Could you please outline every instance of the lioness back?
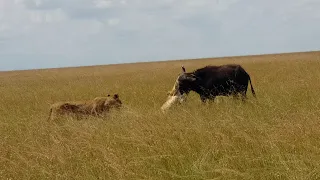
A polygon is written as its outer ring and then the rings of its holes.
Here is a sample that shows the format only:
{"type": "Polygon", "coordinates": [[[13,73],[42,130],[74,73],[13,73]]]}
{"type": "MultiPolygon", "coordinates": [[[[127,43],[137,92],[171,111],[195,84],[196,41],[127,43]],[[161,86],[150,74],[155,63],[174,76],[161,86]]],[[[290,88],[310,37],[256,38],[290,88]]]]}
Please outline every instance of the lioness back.
{"type": "Polygon", "coordinates": [[[95,115],[101,115],[104,111],[108,111],[112,108],[116,108],[119,109],[122,105],[122,103],[117,93],[112,98],[109,94],[107,97],[97,97],[92,100],[83,101],[79,101],[59,102],[55,103],[50,106],[50,112],[49,119],[56,115],[74,114],[95,115]]]}

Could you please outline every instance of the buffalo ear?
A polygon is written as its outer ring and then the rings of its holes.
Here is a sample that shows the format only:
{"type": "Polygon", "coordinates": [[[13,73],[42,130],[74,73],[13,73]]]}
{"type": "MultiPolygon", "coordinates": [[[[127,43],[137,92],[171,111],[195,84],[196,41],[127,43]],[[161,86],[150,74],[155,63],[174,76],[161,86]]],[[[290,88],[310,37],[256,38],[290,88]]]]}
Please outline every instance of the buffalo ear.
{"type": "Polygon", "coordinates": [[[186,78],[191,81],[196,81],[197,79],[197,77],[193,74],[190,75],[186,78]]]}
{"type": "Polygon", "coordinates": [[[181,69],[182,67],[182,73],[185,73],[186,71],[184,66],[182,64],[181,69]]]}

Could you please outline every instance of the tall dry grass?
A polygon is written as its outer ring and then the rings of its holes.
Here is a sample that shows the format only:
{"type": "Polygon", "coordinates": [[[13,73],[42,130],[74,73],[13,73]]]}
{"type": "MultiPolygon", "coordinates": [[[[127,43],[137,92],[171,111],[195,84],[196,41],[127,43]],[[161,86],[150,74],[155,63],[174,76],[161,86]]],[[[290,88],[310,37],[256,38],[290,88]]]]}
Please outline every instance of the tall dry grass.
{"type": "Polygon", "coordinates": [[[4,72],[0,73],[0,138],[0,179],[210,179],[320,179],[320,70],[320,52],[275,55],[193,60],[89,67],[25,71],[4,72]],[[168,114],[162,114],[159,109],[166,99],[166,92],[171,89],[183,63],[188,71],[190,71],[208,64],[224,64],[228,63],[239,63],[250,73],[257,96],[256,101],[248,90],[248,102],[235,101],[231,98],[219,97],[217,102],[203,105],[195,93],[191,93],[185,105],[175,107],[168,114]],[[90,118],[79,121],[66,118],[54,123],[47,122],[50,104],[57,101],[67,100],[90,99],[107,93],[118,93],[125,106],[120,113],[113,112],[106,119],[90,118]]]}

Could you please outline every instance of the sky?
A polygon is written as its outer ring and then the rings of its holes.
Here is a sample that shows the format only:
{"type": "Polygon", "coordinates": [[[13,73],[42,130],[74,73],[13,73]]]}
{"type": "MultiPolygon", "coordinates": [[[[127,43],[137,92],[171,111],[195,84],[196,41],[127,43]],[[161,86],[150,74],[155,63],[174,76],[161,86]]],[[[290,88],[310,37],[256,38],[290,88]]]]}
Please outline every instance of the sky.
{"type": "Polygon", "coordinates": [[[176,59],[231,56],[316,50],[320,50],[320,0],[314,0],[0,0],[0,71],[10,70],[48,68],[138,62],[156,61],[176,59]]]}

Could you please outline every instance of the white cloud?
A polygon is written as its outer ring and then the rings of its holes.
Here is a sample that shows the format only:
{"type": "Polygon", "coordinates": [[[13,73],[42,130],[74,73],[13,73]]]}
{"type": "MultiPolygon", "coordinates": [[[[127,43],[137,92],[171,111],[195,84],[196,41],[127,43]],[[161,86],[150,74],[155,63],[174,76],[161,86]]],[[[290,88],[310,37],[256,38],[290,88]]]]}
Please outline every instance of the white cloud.
{"type": "Polygon", "coordinates": [[[35,5],[38,7],[43,3],[43,0],[34,0],[35,5]]]}
{"type": "Polygon", "coordinates": [[[31,22],[36,23],[50,23],[61,22],[67,20],[67,16],[60,8],[58,9],[51,10],[45,11],[33,11],[28,14],[30,14],[30,18],[31,22]]]}
{"type": "Polygon", "coordinates": [[[119,24],[120,20],[117,18],[112,18],[108,20],[108,24],[111,26],[115,26],[115,25],[119,24]]]}
{"type": "Polygon", "coordinates": [[[94,3],[97,8],[108,8],[112,6],[112,1],[110,0],[95,0],[94,3]]]}
{"type": "Polygon", "coordinates": [[[9,31],[10,29],[8,25],[6,24],[0,24],[0,33],[3,32],[9,31]]]}
{"type": "Polygon", "coordinates": [[[180,58],[190,58],[208,56],[215,56],[303,50],[319,48],[320,28],[319,22],[320,14],[320,2],[316,0],[285,0],[281,1],[271,0],[267,1],[245,0],[140,0],[8,0],[0,0],[0,58],[8,61],[0,61],[0,67],[4,69],[15,68],[13,64],[7,65],[9,61],[18,61],[20,66],[37,68],[39,64],[53,66],[96,64],[180,58]],[[57,57],[54,62],[45,61],[51,57],[57,57]],[[25,59],[20,59],[20,57],[28,57],[27,64],[25,59]]]}

